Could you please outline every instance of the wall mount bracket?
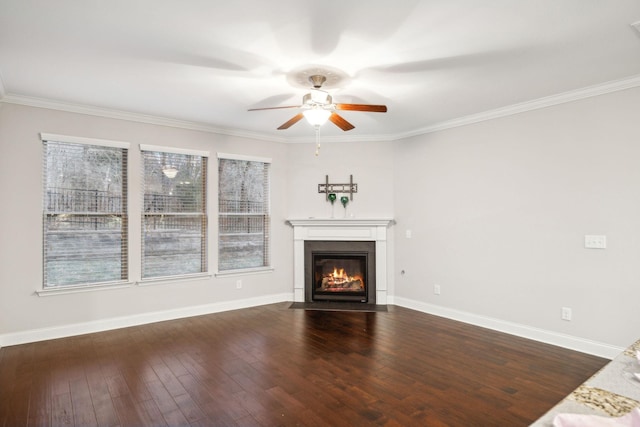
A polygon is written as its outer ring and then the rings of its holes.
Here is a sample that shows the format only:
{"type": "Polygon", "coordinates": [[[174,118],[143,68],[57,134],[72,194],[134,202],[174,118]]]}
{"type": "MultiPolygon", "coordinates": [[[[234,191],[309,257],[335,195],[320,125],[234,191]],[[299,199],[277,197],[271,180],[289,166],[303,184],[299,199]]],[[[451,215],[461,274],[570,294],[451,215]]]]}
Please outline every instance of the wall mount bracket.
{"type": "Polygon", "coordinates": [[[353,175],[350,175],[350,183],[329,183],[329,178],[326,174],[325,183],[323,184],[318,184],[318,193],[325,193],[326,200],[329,201],[329,193],[348,193],[351,201],[353,201],[353,194],[357,192],[357,184],[353,182],[353,175]]]}

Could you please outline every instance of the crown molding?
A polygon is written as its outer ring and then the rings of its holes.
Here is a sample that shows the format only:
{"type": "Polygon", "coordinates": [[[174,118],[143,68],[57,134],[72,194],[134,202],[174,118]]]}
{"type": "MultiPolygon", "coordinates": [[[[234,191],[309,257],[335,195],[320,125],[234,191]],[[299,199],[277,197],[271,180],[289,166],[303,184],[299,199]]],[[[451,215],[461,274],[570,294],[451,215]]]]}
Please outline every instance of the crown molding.
{"type": "Polygon", "coordinates": [[[156,116],[86,105],[70,103],[47,99],[13,94],[7,94],[0,97],[0,102],[63,111],[94,116],[124,120],[136,122],[205,132],[276,142],[287,142],[286,138],[280,138],[253,132],[232,129],[220,128],[203,123],[179,120],[156,116]]]}
{"type": "MultiPolygon", "coordinates": [[[[386,142],[399,140],[499,118],[535,110],[628,89],[640,86],[640,74],[625,78],[545,97],[437,123],[421,128],[397,134],[338,136],[322,136],[322,143],[341,142],[386,142]]],[[[310,143],[315,142],[315,136],[303,137],[278,137],[265,134],[234,129],[220,128],[203,123],[180,120],[85,105],[76,104],[40,98],[11,94],[7,94],[0,74],[0,102],[64,111],[82,114],[178,128],[273,142],[288,143],[310,143]]]]}
{"type": "Polygon", "coordinates": [[[562,93],[545,97],[479,113],[437,123],[423,128],[397,135],[395,139],[402,139],[481,122],[557,105],[576,101],[591,97],[603,95],[640,86],[640,75],[636,75],[625,78],[562,93]]]}

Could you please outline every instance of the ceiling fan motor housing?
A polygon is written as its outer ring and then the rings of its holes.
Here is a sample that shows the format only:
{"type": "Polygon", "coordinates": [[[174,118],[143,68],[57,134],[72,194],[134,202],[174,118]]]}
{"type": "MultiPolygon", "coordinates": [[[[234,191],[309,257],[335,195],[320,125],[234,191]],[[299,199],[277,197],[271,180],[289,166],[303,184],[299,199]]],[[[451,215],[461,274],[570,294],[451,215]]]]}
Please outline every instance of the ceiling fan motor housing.
{"type": "Polygon", "coordinates": [[[314,88],[318,89],[322,87],[323,83],[326,81],[326,77],[323,75],[311,75],[310,77],[309,75],[309,80],[312,84],[314,88]]]}
{"type": "Polygon", "coordinates": [[[315,89],[311,89],[310,93],[305,94],[303,97],[303,105],[312,105],[317,104],[324,105],[328,105],[332,104],[332,97],[326,92],[321,90],[315,89]]]}

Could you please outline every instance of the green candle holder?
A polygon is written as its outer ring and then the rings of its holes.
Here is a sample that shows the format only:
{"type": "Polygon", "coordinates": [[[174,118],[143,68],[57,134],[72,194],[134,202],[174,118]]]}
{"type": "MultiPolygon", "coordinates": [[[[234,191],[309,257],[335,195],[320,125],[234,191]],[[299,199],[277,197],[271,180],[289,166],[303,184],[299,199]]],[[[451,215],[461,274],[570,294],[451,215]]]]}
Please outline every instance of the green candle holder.
{"type": "Polygon", "coordinates": [[[333,205],[337,198],[336,194],[334,193],[329,193],[328,195],[328,199],[331,203],[333,205]]]}
{"type": "Polygon", "coordinates": [[[347,205],[349,201],[349,198],[346,196],[341,196],[340,199],[340,201],[344,208],[344,218],[347,218],[347,205]]]}
{"type": "Polygon", "coordinates": [[[349,201],[349,198],[346,196],[342,196],[340,199],[341,202],[344,208],[346,209],[346,207],[349,201]]]}

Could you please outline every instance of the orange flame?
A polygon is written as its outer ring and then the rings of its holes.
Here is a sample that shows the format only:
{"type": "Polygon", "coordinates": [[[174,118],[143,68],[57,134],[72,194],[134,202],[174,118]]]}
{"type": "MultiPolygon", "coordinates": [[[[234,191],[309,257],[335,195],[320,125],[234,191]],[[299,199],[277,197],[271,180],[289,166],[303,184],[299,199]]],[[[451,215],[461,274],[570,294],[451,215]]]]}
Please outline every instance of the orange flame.
{"type": "Polygon", "coordinates": [[[342,279],[349,280],[349,276],[347,274],[344,269],[341,268],[339,271],[335,266],[334,268],[333,277],[337,279],[342,279]]]}

